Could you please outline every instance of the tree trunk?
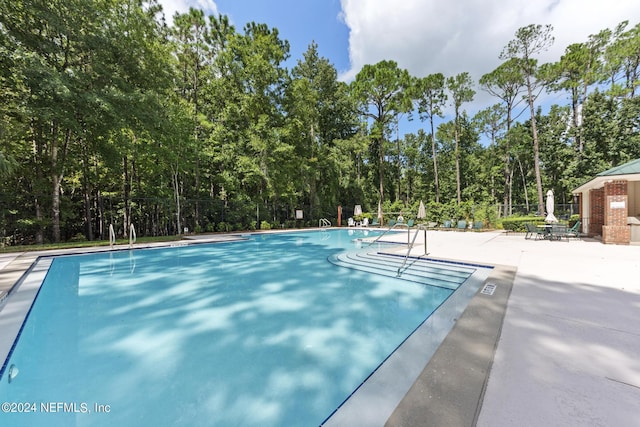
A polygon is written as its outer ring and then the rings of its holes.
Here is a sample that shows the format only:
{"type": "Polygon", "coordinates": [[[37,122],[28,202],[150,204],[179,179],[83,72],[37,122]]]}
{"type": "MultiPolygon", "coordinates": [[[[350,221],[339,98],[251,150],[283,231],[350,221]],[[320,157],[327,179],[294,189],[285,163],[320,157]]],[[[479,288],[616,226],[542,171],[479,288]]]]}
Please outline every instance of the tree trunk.
{"type": "Polygon", "coordinates": [[[456,172],[456,181],[457,199],[457,203],[460,204],[461,202],[461,186],[460,167],[459,144],[459,139],[458,120],[456,114],[456,123],[454,132],[455,136],[455,150],[456,172]]]}
{"type": "Polygon", "coordinates": [[[176,220],[177,234],[182,234],[181,227],[181,207],[180,202],[179,183],[179,179],[178,181],[179,175],[177,169],[174,169],[172,176],[172,181],[174,193],[174,197],[176,212],[176,220]]]}
{"type": "MultiPolygon", "coordinates": [[[[41,161],[43,154],[42,126],[38,126],[34,123],[32,123],[32,127],[34,135],[33,150],[35,154],[34,158],[35,172],[36,178],[34,187],[39,186],[43,179],[43,173],[41,161]]],[[[39,191],[33,191],[37,195],[34,199],[35,217],[36,215],[37,227],[35,233],[35,242],[40,245],[44,243],[43,216],[43,208],[40,200],[38,196],[39,191]]]]}
{"type": "MultiPolygon", "coordinates": [[[[55,243],[60,242],[61,238],[60,221],[60,193],[63,176],[63,171],[60,165],[59,156],[58,125],[54,122],[52,125],[51,140],[51,156],[50,160],[51,168],[52,198],[52,238],[55,243]]],[[[70,136],[70,130],[67,130],[65,136],[64,143],[62,149],[63,159],[70,136]]]]}
{"type": "Polygon", "coordinates": [[[396,201],[400,200],[401,190],[401,180],[402,176],[401,171],[401,145],[399,137],[399,127],[398,120],[396,117],[396,139],[398,156],[397,161],[398,175],[397,186],[397,190],[396,201]]]}
{"type": "Polygon", "coordinates": [[[130,193],[129,182],[128,159],[126,155],[123,158],[123,222],[123,237],[127,239],[130,222],[129,213],[129,201],[130,193]]]}
{"type": "Polygon", "coordinates": [[[544,212],[544,204],[543,191],[542,187],[539,154],[539,142],[534,107],[532,88],[529,75],[527,78],[528,100],[531,117],[532,134],[534,146],[534,167],[536,180],[536,184],[538,196],[538,211],[540,215],[544,212]]]}
{"type": "Polygon", "coordinates": [[[82,186],[83,196],[84,212],[85,234],[86,239],[90,241],[94,240],[92,212],[91,209],[91,190],[89,180],[89,162],[86,144],[83,144],[82,173],[82,186]]]}
{"type": "Polygon", "coordinates": [[[437,156],[436,143],[434,129],[433,119],[430,113],[431,136],[432,148],[432,153],[434,172],[435,202],[439,204],[439,182],[437,162],[437,156]]]}
{"type": "Polygon", "coordinates": [[[507,112],[506,135],[505,142],[506,140],[505,155],[504,176],[505,180],[503,202],[504,202],[503,211],[503,216],[508,216],[511,210],[512,174],[510,164],[510,138],[511,116],[511,106],[509,103],[507,106],[507,112]]]}
{"type": "Polygon", "coordinates": [[[379,176],[379,204],[382,205],[384,198],[384,168],[383,161],[384,163],[383,142],[384,144],[383,138],[380,138],[379,143],[379,160],[378,168],[379,176]]]}

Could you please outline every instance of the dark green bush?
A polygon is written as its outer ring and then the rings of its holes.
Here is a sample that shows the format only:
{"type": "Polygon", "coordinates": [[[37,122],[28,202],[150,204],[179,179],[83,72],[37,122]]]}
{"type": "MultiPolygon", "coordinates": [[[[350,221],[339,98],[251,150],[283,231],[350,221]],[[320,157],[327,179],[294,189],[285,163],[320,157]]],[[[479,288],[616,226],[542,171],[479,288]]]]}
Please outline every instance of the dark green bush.
{"type": "Polygon", "coordinates": [[[502,226],[505,230],[517,232],[526,232],[525,223],[531,223],[536,225],[540,225],[544,224],[544,217],[538,216],[510,216],[502,219],[502,226]]]}

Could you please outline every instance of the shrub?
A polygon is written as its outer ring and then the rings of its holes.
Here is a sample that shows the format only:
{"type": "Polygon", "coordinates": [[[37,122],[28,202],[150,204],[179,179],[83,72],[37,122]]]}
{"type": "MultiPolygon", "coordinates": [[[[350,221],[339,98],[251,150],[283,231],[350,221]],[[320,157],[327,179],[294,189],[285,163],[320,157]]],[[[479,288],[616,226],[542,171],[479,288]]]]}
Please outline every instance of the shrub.
{"type": "Polygon", "coordinates": [[[536,225],[540,225],[544,224],[544,217],[540,216],[511,216],[509,217],[505,217],[502,221],[502,227],[506,230],[517,232],[526,232],[525,223],[531,223],[536,225]]]}
{"type": "Polygon", "coordinates": [[[227,232],[231,230],[230,224],[229,224],[225,222],[221,222],[217,224],[217,231],[222,232],[227,232]]]}
{"type": "Polygon", "coordinates": [[[579,221],[580,219],[580,218],[579,214],[574,214],[569,217],[569,222],[568,226],[571,227],[575,225],[575,223],[579,221]]]}
{"type": "Polygon", "coordinates": [[[86,236],[82,233],[77,233],[69,240],[72,242],[81,242],[86,241],[86,236]]]}
{"type": "Polygon", "coordinates": [[[270,230],[272,228],[270,223],[268,221],[264,220],[260,222],[260,229],[265,230],[270,230]]]}

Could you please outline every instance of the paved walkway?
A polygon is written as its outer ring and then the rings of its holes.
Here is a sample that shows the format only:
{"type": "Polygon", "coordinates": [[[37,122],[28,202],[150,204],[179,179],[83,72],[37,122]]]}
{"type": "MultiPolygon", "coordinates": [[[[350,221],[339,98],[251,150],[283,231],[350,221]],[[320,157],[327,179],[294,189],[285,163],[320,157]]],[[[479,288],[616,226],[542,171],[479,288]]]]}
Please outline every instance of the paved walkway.
{"type": "MultiPolygon", "coordinates": [[[[479,427],[536,426],[601,426],[640,427],[640,246],[624,246],[606,245],[594,240],[550,241],[525,240],[523,236],[489,233],[430,231],[427,238],[427,251],[434,256],[486,263],[517,266],[517,271],[503,326],[477,423],[479,427]]],[[[413,251],[420,254],[424,247],[416,247],[413,251]]]]}
{"type": "MultiPolygon", "coordinates": [[[[516,271],[511,294],[481,407],[474,418],[480,427],[535,426],[601,426],[640,427],[640,246],[620,246],[604,245],[596,241],[543,241],[525,240],[523,235],[510,235],[494,232],[478,233],[472,232],[428,231],[427,248],[430,256],[490,264],[498,264],[515,267],[516,271]]],[[[1,255],[0,260],[0,278],[7,275],[7,269],[20,260],[11,255],[1,255]]],[[[424,252],[424,238],[420,237],[413,251],[416,255],[424,252]]],[[[431,425],[429,419],[422,419],[425,425],[431,425]]]]}

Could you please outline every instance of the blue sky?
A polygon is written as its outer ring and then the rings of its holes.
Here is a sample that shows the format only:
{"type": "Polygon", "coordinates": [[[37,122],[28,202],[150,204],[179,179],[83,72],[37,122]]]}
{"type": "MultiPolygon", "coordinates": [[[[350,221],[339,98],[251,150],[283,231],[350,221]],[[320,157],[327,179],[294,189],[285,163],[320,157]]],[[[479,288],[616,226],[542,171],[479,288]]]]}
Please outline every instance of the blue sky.
{"type": "Polygon", "coordinates": [[[245,23],[253,21],[267,24],[278,29],[280,33],[280,37],[289,41],[291,46],[291,58],[294,64],[300,59],[313,40],[317,43],[320,54],[330,60],[339,72],[349,70],[348,28],[340,17],[341,7],[339,0],[294,0],[260,1],[217,0],[216,4],[221,13],[229,15],[240,31],[245,23]]]}
{"type": "MultiPolygon", "coordinates": [[[[364,64],[374,64],[383,59],[394,60],[413,75],[421,77],[438,72],[450,77],[466,70],[477,81],[482,75],[495,69],[500,63],[498,56],[506,44],[513,39],[518,28],[531,24],[551,24],[554,28],[555,44],[537,58],[541,63],[558,61],[569,44],[587,41],[589,36],[607,28],[614,29],[622,20],[630,20],[629,28],[640,22],[640,8],[637,0],[455,0],[447,2],[440,0],[160,0],[167,15],[171,16],[177,11],[186,12],[190,6],[204,10],[206,14],[226,14],[239,31],[248,22],[264,23],[279,30],[280,37],[289,41],[291,48],[291,59],[287,65],[292,68],[313,40],[317,43],[320,54],[328,59],[336,68],[342,80],[351,81],[364,64]]],[[[494,99],[477,87],[474,101],[462,106],[471,115],[495,103],[494,99]]],[[[414,132],[424,125],[417,119],[410,123],[405,121],[401,126],[400,133],[414,132]]],[[[545,99],[547,103],[566,103],[566,94],[557,94],[545,99]]]]}

